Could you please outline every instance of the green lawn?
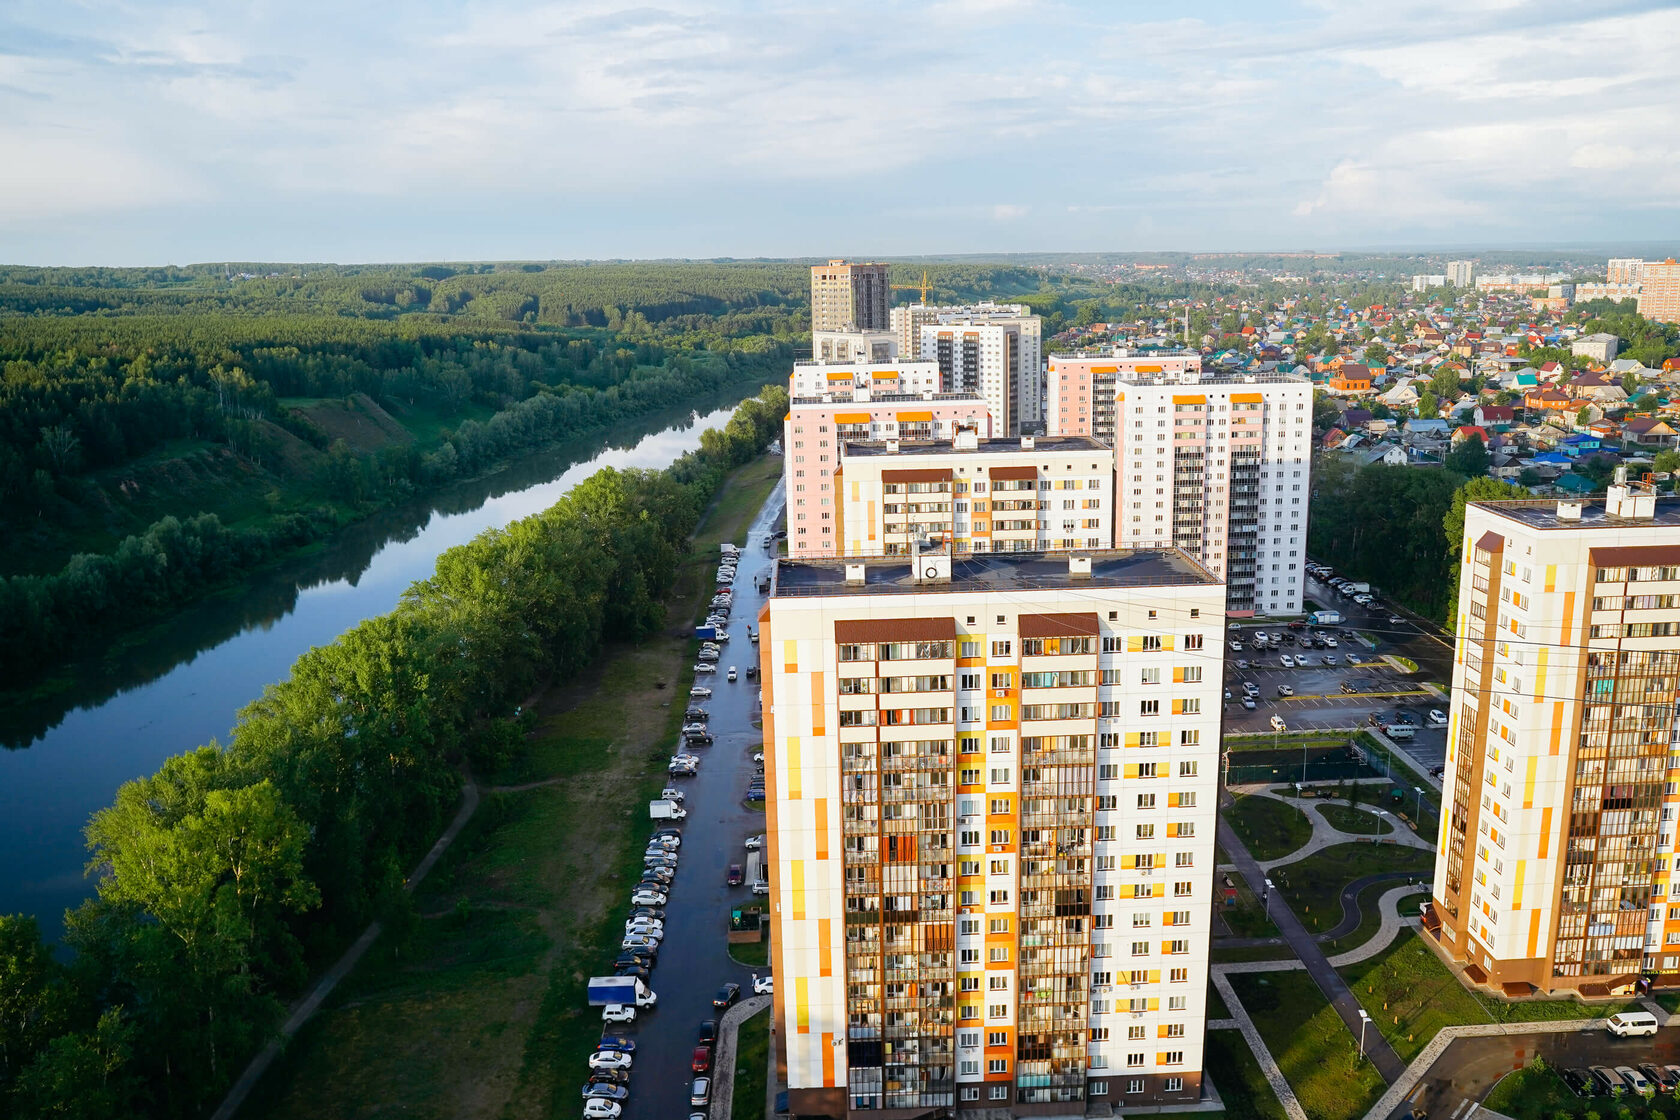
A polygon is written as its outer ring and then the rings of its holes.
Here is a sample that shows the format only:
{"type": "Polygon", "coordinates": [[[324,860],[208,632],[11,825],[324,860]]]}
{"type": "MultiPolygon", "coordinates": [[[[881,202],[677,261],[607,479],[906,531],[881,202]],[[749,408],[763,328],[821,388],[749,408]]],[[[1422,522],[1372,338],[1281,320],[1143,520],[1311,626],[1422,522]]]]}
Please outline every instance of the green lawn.
{"type": "Polygon", "coordinates": [[[718,544],[729,542],[745,547],[747,530],[774,486],[782,477],[783,458],[768,455],[738,469],[729,486],[721,492],[709,511],[705,522],[695,535],[695,549],[715,561],[718,557],[718,544]]]}
{"type": "Polygon", "coordinates": [[[1290,960],[1295,959],[1293,951],[1286,945],[1236,948],[1221,948],[1215,947],[1210,950],[1210,963],[1239,963],[1255,961],[1290,960]]]}
{"type": "Polygon", "coordinates": [[[1422,849],[1367,842],[1351,842],[1322,849],[1299,861],[1273,869],[1270,874],[1296,914],[1310,931],[1321,932],[1333,927],[1341,920],[1340,891],[1351,881],[1377,872],[1396,871],[1416,872],[1420,883],[1426,882],[1433,870],[1433,854],[1422,849]]]}
{"type": "Polygon", "coordinates": [[[1237,796],[1234,804],[1223,810],[1223,816],[1257,860],[1264,861],[1278,859],[1300,848],[1311,838],[1312,824],[1301,810],[1276,799],[1260,795],[1237,796]]]}
{"type": "Polygon", "coordinates": [[[1389,948],[1375,958],[1339,970],[1401,1058],[1410,1062],[1442,1027],[1467,1024],[1528,1022],[1564,1019],[1589,1019],[1614,1013],[1631,1003],[1585,1004],[1575,1000],[1505,1001],[1473,992],[1463,986],[1413,931],[1404,931],[1389,948]]]}
{"type": "Polygon", "coordinates": [[[1262,732],[1225,735],[1222,742],[1226,749],[1236,752],[1291,747],[1298,749],[1302,747],[1340,747],[1349,742],[1350,734],[1341,732],[1312,731],[1276,733],[1262,732]]]}
{"type": "Polygon", "coordinates": [[[1204,1066],[1223,1100],[1227,1115],[1233,1120],[1286,1120],[1286,1114],[1239,1030],[1208,1032],[1204,1045],[1204,1066]]]}
{"type": "Polygon", "coordinates": [[[733,1092],[731,1120],[761,1120],[765,1116],[768,1075],[770,1013],[761,1011],[740,1024],[733,1074],[733,1092]]]}
{"type": "Polygon", "coordinates": [[[729,955],[738,962],[749,967],[767,968],[769,964],[769,941],[767,936],[757,942],[740,942],[730,944],[728,948],[729,955]]]}
{"type": "Polygon", "coordinates": [[[1379,817],[1365,809],[1350,806],[1344,802],[1324,802],[1314,806],[1315,810],[1322,815],[1331,826],[1343,832],[1359,835],[1373,835],[1386,834],[1393,831],[1393,822],[1379,817]]]}
{"type": "Polygon", "coordinates": [[[1542,1062],[1536,1062],[1504,1077],[1496,1084],[1483,1101],[1484,1107],[1519,1120],[1555,1120],[1561,1115],[1576,1115],[1587,1103],[1575,1095],[1553,1069],[1542,1062]]]}
{"type": "Polygon", "coordinates": [[[1207,1010],[1206,1017],[1211,1020],[1229,1018],[1231,1013],[1219,993],[1217,988],[1210,982],[1207,989],[1207,1010]]]}
{"type": "Polygon", "coordinates": [[[1274,1059],[1311,1120],[1352,1120],[1365,1114],[1386,1086],[1371,1064],[1358,1058],[1357,1043],[1305,971],[1286,972],[1235,974],[1229,977],[1236,993],[1253,1019],[1274,1059]]]}
{"type": "Polygon", "coordinates": [[[1217,914],[1232,935],[1244,937],[1265,936],[1276,936],[1279,932],[1274,921],[1266,915],[1257,896],[1253,894],[1244,878],[1235,871],[1221,873],[1215,888],[1221,897],[1216,905],[1217,914]],[[1223,896],[1227,876],[1236,893],[1235,905],[1226,905],[1223,896]]]}

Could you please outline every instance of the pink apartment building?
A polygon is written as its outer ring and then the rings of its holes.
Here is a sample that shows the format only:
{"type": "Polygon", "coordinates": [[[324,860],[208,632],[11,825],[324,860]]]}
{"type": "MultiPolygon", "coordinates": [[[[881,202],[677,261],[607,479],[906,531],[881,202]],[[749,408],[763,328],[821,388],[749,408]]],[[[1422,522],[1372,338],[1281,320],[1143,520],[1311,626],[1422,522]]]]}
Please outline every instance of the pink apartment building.
{"type": "Polygon", "coordinates": [[[840,555],[839,510],[833,488],[833,477],[840,464],[840,445],[848,441],[952,441],[958,430],[974,431],[981,438],[991,437],[992,427],[987,402],[978,393],[896,392],[845,385],[819,395],[797,395],[802,382],[796,373],[789,412],[784,422],[784,491],[787,497],[788,554],[795,558],[832,558],[840,555]]]}

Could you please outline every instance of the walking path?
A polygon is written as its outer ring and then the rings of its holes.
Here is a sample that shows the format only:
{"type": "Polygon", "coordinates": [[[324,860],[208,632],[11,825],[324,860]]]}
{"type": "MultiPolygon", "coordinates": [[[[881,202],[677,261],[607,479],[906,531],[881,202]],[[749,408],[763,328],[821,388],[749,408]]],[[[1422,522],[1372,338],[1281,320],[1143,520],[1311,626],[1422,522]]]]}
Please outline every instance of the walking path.
{"type": "MultiPolygon", "coordinates": [[[[1353,1035],[1359,1037],[1361,1005],[1316,942],[1280,895],[1277,910],[1269,912],[1289,946],[1353,1035]]],[[[1265,896],[1266,875],[1225,819],[1221,817],[1217,831],[1218,841],[1256,895],[1265,896]]],[[[1405,1072],[1406,1066],[1378,1031],[1374,1040],[1367,1036],[1366,1053],[1381,1076],[1391,1084],[1405,1072]]]]}
{"type": "MultiPolygon", "coordinates": [[[[382,925],[375,920],[367,928],[303,999],[297,1003],[275,1037],[251,1061],[212,1116],[210,1120],[231,1120],[251,1091],[279,1055],[284,1046],[313,1015],[336,987],[358,963],[382,932],[382,925]]],[[[480,788],[469,779],[463,790],[461,807],[453,821],[441,835],[404,884],[404,891],[412,893],[437,863],[473,815],[480,801],[480,788]]]]}
{"type": "Polygon", "coordinates": [[[712,1067],[712,1091],[708,1114],[711,1120],[728,1120],[732,1112],[736,1052],[739,1028],[742,1023],[770,1006],[771,996],[754,996],[743,1000],[728,1009],[720,1020],[712,1067]]]}
{"type": "MultiPolygon", "coordinates": [[[[1301,860],[1325,848],[1352,842],[1378,842],[1434,851],[1434,844],[1405,826],[1391,813],[1378,807],[1360,806],[1359,810],[1376,815],[1392,824],[1392,832],[1380,836],[1344,832],[1332,826],[1324,814],[1314,811],[1314,804],[1347,804],[1340,800],[1289,797],[1272,792],[1270,786],[1276,783],[1232,786],[1229,793],[1239,796],[1258,796],[1270,798],[1299,809],[1306,815],[1313,830],[1312,836],[1303,846],[1278,858],[1259,862],[1266,871],[1301,860]]],[[[1388,778],[1359,779],[1357,784],[1389,785],[1388,778]]]]}

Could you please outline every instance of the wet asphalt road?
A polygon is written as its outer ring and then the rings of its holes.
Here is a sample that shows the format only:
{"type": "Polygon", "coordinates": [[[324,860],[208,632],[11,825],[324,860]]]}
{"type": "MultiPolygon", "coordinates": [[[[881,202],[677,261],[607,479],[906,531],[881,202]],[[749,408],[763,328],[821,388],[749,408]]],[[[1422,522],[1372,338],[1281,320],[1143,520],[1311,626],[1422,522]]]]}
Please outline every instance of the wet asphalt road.
{"type": "Polygon", "coordinates": [[[752,726],[760,682],[745,676],[746,667],[757,664],[757,647],[748,640],[748,626],[757,631],[757,615],[766,597],[754,589],[755,578],[770,567],[773,558],[760,546],[766,532],[774,530],[781,506],[777,490],[755,520],[742,547],[729,630],[717,675],[696,675],[696,683],[713,688],[713,698],[696,702],[708,708],[715,745],[693,751],[702,759],[696,777],[671,779],[685,794],[689,817],[684,821],[678,868],[666,908],[666,935],[649,985],[658,996],[658,1007],[625,1032],[638,1042],[625,1120],[680,1120],[690,1114],[691,1058],[700,1022],[721,1015],[710,1003],[721,984],[734,980],[750,996],[752,970],[735,963],[727,954],[727,925],[730,906],[754,902],[748,887],[728,888],[725,877],[730,863],[746,864],[745,838],[765,831],[765,813],[748,810],[741,799],[756,768],[750,757],[762,747],[761,732],[752,726]],[[730,664],[741,671],[736,684],[724,680],[730,664]]]}

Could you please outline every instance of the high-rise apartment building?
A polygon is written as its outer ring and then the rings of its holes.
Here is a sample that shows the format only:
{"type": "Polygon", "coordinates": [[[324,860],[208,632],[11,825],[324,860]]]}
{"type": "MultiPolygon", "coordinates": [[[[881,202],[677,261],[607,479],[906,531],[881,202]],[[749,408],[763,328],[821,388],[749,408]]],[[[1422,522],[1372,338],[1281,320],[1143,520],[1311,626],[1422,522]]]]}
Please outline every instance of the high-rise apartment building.
{"type": "Polygon", "coordinates": [[[902,363],[891,365],[799,363],[791,379],[789,412],[784,422],[784,492],[787,504],[788,549],[791,556],[830,557],[840,555],[840,515],[832,477],[840,464],[840,448],[852,440],[952,441],[960,430],[971,430],[983,438],[992,435],[988,404],[974,393],[939,393],[926,386],[937,383],[937,370],[929,363],[902,363]]]}
{"type": "Polygon", "coordinates": [[[1637,308],[1639,314],[1653,321],[1680,323],[1680,265],[1673,257],[1661,262],[1642,262],[1640,285],[1637,308]]]}
{"type": "Polygon", "coordinates": [[[1419,292],[1444,286],[1450,281],[1446,274],[1418,274],[1412,276],[1412,291],[1419,292]]]}
{"type": "Polygon", "coordinates": [[[1457,261],[1449,261],[1446,266],[1446,281],[1455,287],[1463,289],[1471,287],[1474,273],[1474,262],[1470,260],[1461,260],[1457,261]]]}
{"type": "Polygon", "coordinates": [[[791,1110],[802,1116],[907,1118],[942,1110],[1008,1109],[1011,1115],[1081,1115],[1106,1103],[1118,1109],[1197,1101],[1201,1084],[1220,709],[1223,590],[1214,575],[1179,552],[1101,552],[780,562],[761,622],[775,1030],[786,1065],[791,1110]]]}
{"type": "Polygon", "coordinates": [[[813,331],[879,331],[888,329],[891,294],[887,265],[882,263],[855,264],[840,260],[831,260],[827,264],[811,266],[811,321],[813,331]]]}
{"type": "Polygon", "coordinates": [[[1302,377],[1279,374],[1237,374],[1204,371],[1195,352],[1117,352],[1110,354],[1052,354],[1049,363],[1049,433],[1088,436],[1114,446],[1116,462],[1115,545],[1121,548],[1181,548],[1225,578],[1232,615],[1293,614],[1302,609],[1310,468],[1312,383],[1302,377]]]}
{"type": "Polygon", "coordinates": [[[1042,320],[1025,306],[984,303],[960,308],[941,309],[936,323],[922,326],[918,355],[939,365],[944,390],[978,392],[991,406],[994,431],[1003,436],[1034,432],[1042,419],[1041,397],[1042,320]]]}
{"type": "Polygon", "coordinates": [[[1478,982],[1515,991],[1576,989],[1590,995],[1621,991],[1647,974],[1668,985],[1680,984],[1680,875],[1675,844],[1680,766],[1675,709],[1680,681],[1680,502],[1657,502],[1646,486],[1617,481],[1603,501],[1474,502],[1467,508],[1461,554],[1455,661],[1440,837],[1426,930],[1478,982]]]}
{"type": "Polygon", "coordinates": [[[982,439],[975,430],[963,429],[949,442],[849,441],[842,444],[840,464],[833,476],[837,512],[837,540],[846,556],[908,555],[918,539],[945,544],[953,554],[1111,548],[1114,460],[1108,448],[1085,437],[1031,437],[982,439]]]}
{"type": "Polygon", "coordinates": [[[1638,258],[1612,258],[1607,261],[1607,282],[1611,284],[1638,284],[1642,278],[1642,272],[1646,262],[1638,258]]]}
{"type": "Polygon", "coordinates": [[[892,306],[889,317],[890,327],[897,336],[900,353],[908,355],[919,355],[922,327],[936,323],[941,312],[953,309],[935,305],[912,304],[892,306]]]}

